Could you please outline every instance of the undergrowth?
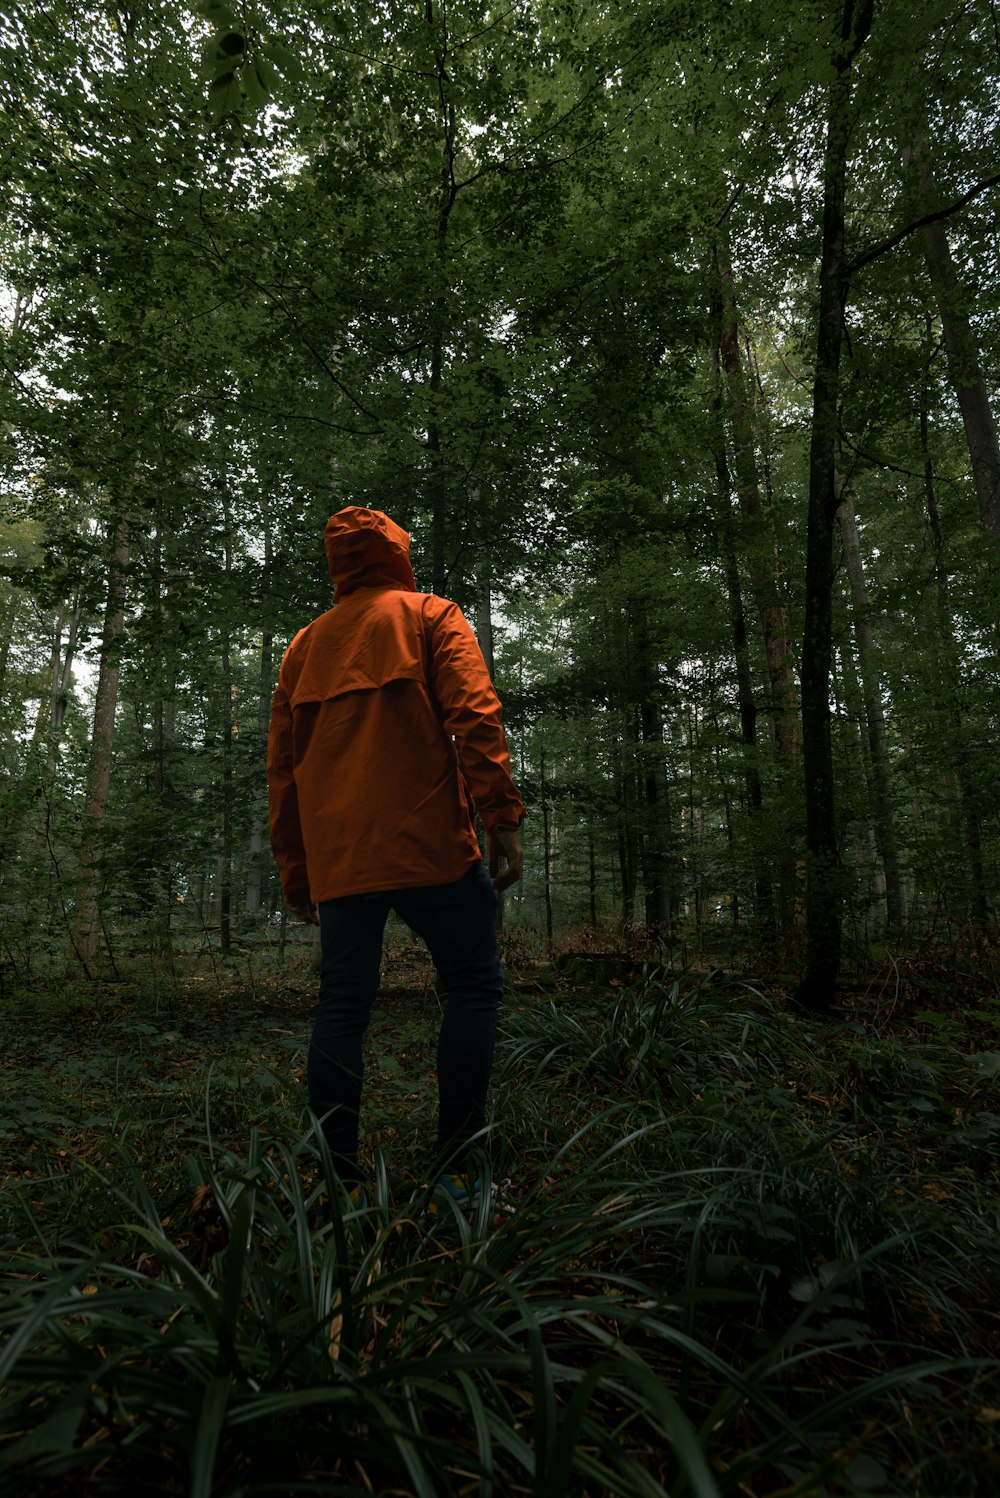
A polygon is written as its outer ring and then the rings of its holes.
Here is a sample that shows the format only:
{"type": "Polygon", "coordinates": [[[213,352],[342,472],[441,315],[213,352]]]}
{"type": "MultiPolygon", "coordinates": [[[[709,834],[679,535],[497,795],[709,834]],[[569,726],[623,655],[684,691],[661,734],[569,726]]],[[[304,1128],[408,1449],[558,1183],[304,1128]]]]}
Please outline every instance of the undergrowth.
{"type": "Polygon", "coordinates": [[[264,982],[250,994],[197,985],[25,997],[4,1062],[7,1102],[0,1137],[10,1180],[3,1195],[4,1294],[0,1323],[0,1493],[28,1495],[132,1493],[220,1495],[315,1493],[729,1495],[757,1498],[859,1494],[972,1495],[1000,1486],[999,1203],[994,1152],[999,1064],[983,1014],[930,1008],[892,1017],[861,1007],[833,1027],[789,1017],[762,984],[645,970],[634,983],[596,991],[578,983],[508,1003],[497,1059],[488,1150],[495,1182],[471,1217],[431,1211],[423,1139],[433,1136],[433,1043],[438,1009],[432,988],[401,962],[400,992],[386,994],[371,1037],[366,1103],[372,1200],[363,1212],[316,1223],[321,1151],[303,1108],[301,1078],[310,1004],[306,983],[264,982]]]}

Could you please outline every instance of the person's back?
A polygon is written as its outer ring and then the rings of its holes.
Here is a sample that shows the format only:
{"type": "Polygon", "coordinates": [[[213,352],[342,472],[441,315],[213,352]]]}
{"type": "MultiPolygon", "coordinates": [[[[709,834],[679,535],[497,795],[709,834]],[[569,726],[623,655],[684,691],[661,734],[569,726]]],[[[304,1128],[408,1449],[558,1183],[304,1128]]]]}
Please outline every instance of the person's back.
{"type": "Polygon", "coordinates": [[[268,762],[273,846],[288,907],[311,920],[318,905],[324,952],[319,1010],[310,1051],[310,1097],[323,1122],[337,1171],[346,1183],[356,1179],[357,1112],[361,1089],[361,1042],[377,985],[382,933],[389,908],[396,908],[427,941],[449,996],[439,1044],[440,1147],[459,1147],[481,1127],[502,980],[493,925],[495,898],[484,873],[474,827],[472,796],[490,838],[490,866],[500,887],[520,877],[521,853],[517,829],[525,810],[510,775],[499,705],[475,638],[457,606],[442,598],[417,592],[409,562],[407,533],[379,512],[350,507],[330,519],[325,540],[336,605],[298,633],[286,653],[273,703],[268,762]]]}

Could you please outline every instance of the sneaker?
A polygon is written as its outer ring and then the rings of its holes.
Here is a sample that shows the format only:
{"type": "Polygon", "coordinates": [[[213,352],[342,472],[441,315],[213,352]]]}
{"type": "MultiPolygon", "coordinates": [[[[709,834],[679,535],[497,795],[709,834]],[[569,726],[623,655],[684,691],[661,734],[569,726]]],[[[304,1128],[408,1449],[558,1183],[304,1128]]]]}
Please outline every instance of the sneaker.
{"type": "Polygon", "coordinates": [[[432,1192],[432,1202],[452,1202],[463,1210],[473,1210],[478,1202],[481,1191],[481,1181],[459,1172],[448,1172],[439,1176],[432,1192]]]}
{"type": "MultiPolygon", "coordinates": [[[[345,1222],[364,1211],[370,1204],[370,1197],[365,1183],[358,1183],[353,1187],[344,1191],[341,1199],[343,1204],[341,1215],[345,1222]]],[[[324,1192],[316,1200],[313,1210],[313,1221],[316,1229],[325,1230],[331,1222],[330,1199],[324,1192]]]]}

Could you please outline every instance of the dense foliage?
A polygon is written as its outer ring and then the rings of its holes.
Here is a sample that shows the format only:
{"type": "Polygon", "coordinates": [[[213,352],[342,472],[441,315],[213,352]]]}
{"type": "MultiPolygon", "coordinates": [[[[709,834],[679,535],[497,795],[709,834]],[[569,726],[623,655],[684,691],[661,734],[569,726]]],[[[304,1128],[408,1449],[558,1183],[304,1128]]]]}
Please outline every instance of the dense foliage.
{"type": "Polygon", "coordinates": [[[280,651],[297,628],[330,602],[319,537],[326,515],[346,502],[379,505],[412,530],[418,580],[466,606],[494,666],[530,818],[530,877],[508,902],[507,922],[559,927],[643,920],[653,936],[801,957],[805,913],[806,1005],[828,1004],[844,925],[852,955],[960,920],[983,928],[994,917],[1000,847],[995,796],[1000,457],[992,414],[997,382],[995,16],[986,1],[724,4],[400,3],[358,7],[137,3],[57,3],[7,7],[0,24],[3,171],[0,590],[3,961],[26,974],[51,954],[74,953],[91,973],[137,946],[170,955],[193,932],[260,932],[279,910],[263,821],[263,730],[280,651]]]}

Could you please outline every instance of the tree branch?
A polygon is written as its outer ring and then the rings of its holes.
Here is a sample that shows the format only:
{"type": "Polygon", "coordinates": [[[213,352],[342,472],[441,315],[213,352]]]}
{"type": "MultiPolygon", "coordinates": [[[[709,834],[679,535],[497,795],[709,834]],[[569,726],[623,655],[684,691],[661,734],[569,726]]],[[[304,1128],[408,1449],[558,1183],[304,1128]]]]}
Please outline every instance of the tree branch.
{"type": "Polygon", "coordinates": [[[871,247],[848,264],[845,271],[849,278],[860,269],[894,248],[914,232],[933,223],[947,219],[990,188],[1000,184],[1000,171],[976,184],[965,193],[943,208],[923,215],[909,224],[887,239],[871,247]]]}

